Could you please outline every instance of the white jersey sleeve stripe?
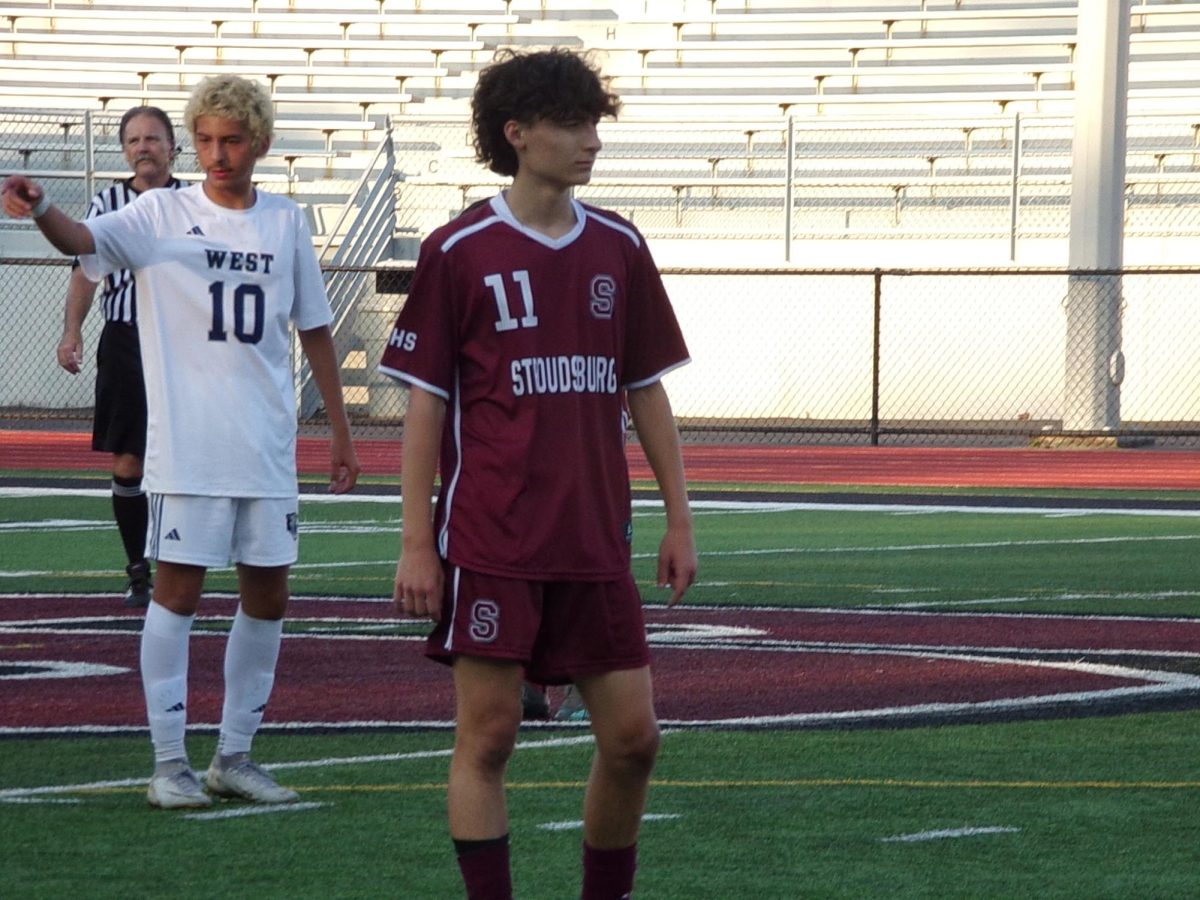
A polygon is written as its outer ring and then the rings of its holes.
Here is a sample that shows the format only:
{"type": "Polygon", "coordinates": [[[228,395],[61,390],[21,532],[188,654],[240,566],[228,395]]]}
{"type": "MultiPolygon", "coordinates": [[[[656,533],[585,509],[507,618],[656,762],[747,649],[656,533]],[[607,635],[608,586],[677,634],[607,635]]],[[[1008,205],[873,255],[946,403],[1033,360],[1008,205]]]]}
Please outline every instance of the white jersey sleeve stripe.
{"type": "Polygon", "coordinates": [[[625,384],[623,387],[630,390],[634,390],[648,386],[661,380],[667,374],[672,371],[689,363],[691,358],[689,357],[679,361],[672,365],[649,377],[625,384]]]}
{"type": "Polygon", "coordinates": [[[586,213],[589,219],[612,229],[625,235],[637,247],[641,247],[641,242],[637,233],[629,228],[620,223],[598,214],[588,209],[586,213]]]}
{"type": "Polygon", "coordinates": [[[383,374],[410,385],[418,387],[445,400],[449,401],[449,393],[442,389],[402,371],[393,368],[380,365],[377,370],[383,374]]]}
{"type": "Polygon", "coordinates": [[[463,465],[462,422],[462,407],[459,401],[458,376],[455,376],[455,401],[452,412],[452,432],[456,456],[454,470],[446,487],[444,495],[444,511],[443,520],[438,537],[439,552],[442,558],[449,558],[449,536],[456,492],[463,465]]]}
{"type": "Polygon", "coordinates": [[[449,237],[441,246],[440,249],[443,253],[448,251],[460,240],[499,222],[502,221],[499,216],[491,216],[469,227],[456,232],[449,237]]]}

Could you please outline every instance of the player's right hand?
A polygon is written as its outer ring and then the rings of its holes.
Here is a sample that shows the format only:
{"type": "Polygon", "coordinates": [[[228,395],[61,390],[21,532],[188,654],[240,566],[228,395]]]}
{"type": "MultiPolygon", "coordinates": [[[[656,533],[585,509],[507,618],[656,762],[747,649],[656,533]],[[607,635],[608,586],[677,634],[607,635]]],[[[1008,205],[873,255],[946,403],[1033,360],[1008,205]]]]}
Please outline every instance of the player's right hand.
{"type": "Polygon", "coordinates": [[[64,369],[72,374],[77,374],[81,371],[83,356],[83,343],[81,338],[68,335],[64,335],[59,344],[56,352],[58,364],[64,369]]]}
{"type": "Polygon", "coordinates": [[[25,176],[16,174],[6,177],[0,187],[0,194],[5,212],[9,216],[15,218],[25,218],[30,216],[33,208],[41,198],[43,193],[41,188],[37,183],[25,176]]]}

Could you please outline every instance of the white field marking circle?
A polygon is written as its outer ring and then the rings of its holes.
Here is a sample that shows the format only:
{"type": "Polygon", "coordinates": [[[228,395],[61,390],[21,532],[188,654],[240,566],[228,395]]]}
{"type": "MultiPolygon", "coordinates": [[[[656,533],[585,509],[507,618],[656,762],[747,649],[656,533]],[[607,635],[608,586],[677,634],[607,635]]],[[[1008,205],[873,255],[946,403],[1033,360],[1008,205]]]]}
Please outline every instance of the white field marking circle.
{"type": "MultiPolygon", "coordinates": [[[[669,626],[651,621],[647,632],[652,647],[716,652],[807,653],[870,655],[896,655],[994,665],[1052,668],[1141,682],[1135,685],[1055,693],[1046,692],[993,700],[907,704],[837,711],[779,712],[764,715],[698,719],[662,718],[661,725],[677,727],[750,727],[799,728],[836,726],[848,723],[880,724],[917,717],[947,719],[982,715],[987,717],[1064,709],[1101,702],[1130,701],[1200,693],[1200,676],[1128,666],[1078,662],[1079,657],[1098,654],[1085,648],[1057,647],[1038,651],[1038,655],[1058,659],[1031,659],[1027,647],[961,647],[819,642],[762,639],[751,626],[673,621],[669,626]]],[[[266,724],[263,730],[279,733],[315,728],[326,730],[414,728],[453,729],[453,720],[407,720],[297,721],[266,724]]],[[[108,725],[0,726],[0,735],[28,735],[144,733],[144,721],[108,725]]],[[[301,633],[287,635],[288,640],[421,640],[400,635],[308,635],[301,633]]],[[[56,633],[58,628],[42,621],[0,623],[0,633],[56,633]]],[[[816,613],[858,617],[888,614],[880,610],[819,609],[813,610],[778,609],[772,611],[798,615],[816,613]]],[[[571,727],[568,722],[529,723],[530,729],[571,727]]],[[[1109,618],[1131,621],[1126,617],[1057,616],[1052,618],[1095,620],[1109,618]]],[[[216,731],[215,723],[195,723],[190,727],[198,732],[216,731]]],[[[1149,656],[1194,657],[1196,653],[1167,651],[1149,656]]],[[[1113,652],[1118,658],[1140,655],[1139,651],[1113,652]]],[[[961,615],[908,612],[908,616],[961,615]]],[[[986,617],[1005,618],[1012,613],[992,613],[986,617]]],[[[221,633],[200,631],[201,635],[220,638],[221,633]]],[[[65,630],[78,636],[79,628],[65,630]]],[[[59,628],[69,620],[58,619],[59,628]]]]}
{"type": "Polygon", "coordinates": [[[97,663],[91,663],[49,660],[18,660],[6,664],[16,667],[33,669],[35,671],[5,674],[3,670],[4,661],[0,661],[0,681],[33,680],[96,677],[127,674],[131,669],[97,663]]]}

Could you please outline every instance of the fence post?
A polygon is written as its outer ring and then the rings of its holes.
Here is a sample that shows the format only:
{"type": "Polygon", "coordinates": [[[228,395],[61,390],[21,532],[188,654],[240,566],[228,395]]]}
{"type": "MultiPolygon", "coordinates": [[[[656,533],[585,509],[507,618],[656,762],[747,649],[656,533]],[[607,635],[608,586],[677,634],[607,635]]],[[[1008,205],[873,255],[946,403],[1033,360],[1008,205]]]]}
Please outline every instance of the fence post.
{"type": "Polygon", "coordinates": [[[84,183],[84,204],[86,209],[95,192],[95,156],[94,123],[91,110],[85,110],[84,115],[85,154],[84,168],[85,172],[84,183]]]}
{"type": "Polygon", "coordinates": [[[784,262],[791,262],[791,251],[794,195],[795,134],[794,117],[789,115],[787,129],[786,166],[785,186],[784,247],[784,262]]]}
{"type": "Polygon", "coordinates": [[[1013,126],[1013,147],[1011,185],[1010,214],[1010,261],[1015,262],[1017,251],[1017,239],[1019,224],[1021,149],[1021,115],[1017,111],[1014,115],[1013,126]]]}
{"type": "Polygon", "coordinates": [[[880,370],[881,298],[882,270],[877,268],[873,272],[874,295],[873,310],[872,371],[872,382],[870,440],[871,446],[878,446],[879,441],[880,419],[879,415],[880,401],[880,370]]]}

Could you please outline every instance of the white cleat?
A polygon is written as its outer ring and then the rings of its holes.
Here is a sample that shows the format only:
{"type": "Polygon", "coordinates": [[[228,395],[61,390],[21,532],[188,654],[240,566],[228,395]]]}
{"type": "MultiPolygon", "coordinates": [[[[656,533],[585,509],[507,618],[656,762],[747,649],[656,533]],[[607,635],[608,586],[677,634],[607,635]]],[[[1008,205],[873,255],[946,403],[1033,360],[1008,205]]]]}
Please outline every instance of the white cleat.
{"type": "Polygon", "coordinates": [[[204,791],[198,778],[185,761],[180,760],[175,762],[160,764],[151,778],[147,790],[147,802],[152,806],[164,809],[197,808],[204,808],[212,805],[212,800],[204,791]]]}
{"type": "Polygon", "coordinates": [[[210,792],[218,797],[243,799],[253,802],[273,804],[292,803],[300,798],[297,792],[281,786],[261,767],[250,759],[248,754],[241,753],[228,756],[216,756],[206,774],[206,782],[210,792]]]}

